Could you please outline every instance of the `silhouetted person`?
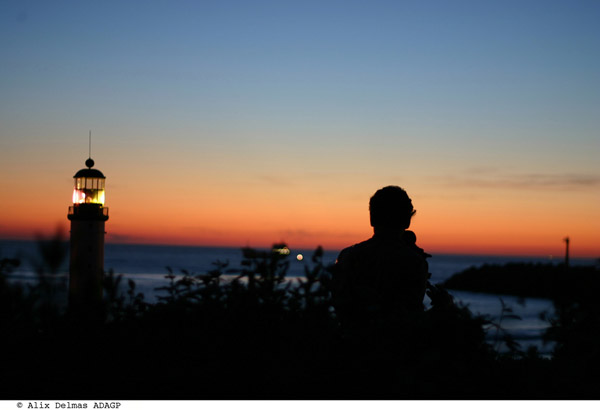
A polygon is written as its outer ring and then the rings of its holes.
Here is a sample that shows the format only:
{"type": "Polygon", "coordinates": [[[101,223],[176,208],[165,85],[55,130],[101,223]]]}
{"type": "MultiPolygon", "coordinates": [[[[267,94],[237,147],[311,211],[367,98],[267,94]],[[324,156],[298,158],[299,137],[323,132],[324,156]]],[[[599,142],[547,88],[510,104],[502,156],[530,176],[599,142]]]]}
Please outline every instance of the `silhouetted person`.
{"type": "Polygon", "coordinates": [[[336,311],[343,325],[351,326],[372,323],[424,310],[423,301],[429,276],[426,258],[430,256],[417,246],[415,234],[407,229],[415,212],[411,200],[402,188],[395,186],[388,186],[377,191],[370,200],[369,207],[371,224],[375,230],[372,238],[342,250],[338,257],[333,273],[334,289],[333,294],[336,311]]]}

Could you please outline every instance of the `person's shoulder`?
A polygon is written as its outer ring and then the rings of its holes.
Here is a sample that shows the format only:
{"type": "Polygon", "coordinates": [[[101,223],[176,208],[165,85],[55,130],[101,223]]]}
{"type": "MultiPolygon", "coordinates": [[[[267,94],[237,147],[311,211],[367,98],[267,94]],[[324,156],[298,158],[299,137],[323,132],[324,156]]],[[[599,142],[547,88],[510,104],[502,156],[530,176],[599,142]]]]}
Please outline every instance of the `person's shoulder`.
{"type": "Polygon", "coordinates": [[[337,260],[338,262],[344,259],[346,259],[354,255],[362,254],[373,246],[373,238],[363,241],[342,249],[339,254],[337,260]]]}

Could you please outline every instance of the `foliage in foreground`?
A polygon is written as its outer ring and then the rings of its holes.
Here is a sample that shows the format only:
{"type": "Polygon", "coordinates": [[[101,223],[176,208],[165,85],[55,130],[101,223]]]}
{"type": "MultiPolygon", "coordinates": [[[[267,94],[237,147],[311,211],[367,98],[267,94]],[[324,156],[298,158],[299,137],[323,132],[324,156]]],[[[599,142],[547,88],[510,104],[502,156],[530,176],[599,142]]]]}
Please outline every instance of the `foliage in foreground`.
{"type": "Polygon", "coordinates": [[[486,342],[485,331],[491,324],[487,318],[472,315],[467,307],[455,305],[443,289],[433,286],[429,290],[433,307],[417,315],[400,317],[384,322],[374,320],[363,326],[350,329],[341,327],[336,317],[331,295],[331,270],[322,264],[322,251],[319,247],[302,279],[288,279],[286,275],[289,264],[286,255],[272,251],[242,250],[244,257],[241,268],[231,269],[226,262],[215,262],[213,270],[200,274],[183,271],[176,275],[170,269],[158,303],[147,304],[133,281],[128,281],[126,294],[121,293],[121,278],[110,273],[105,277],[105,303],[84,315],[64,308],[64,282],[48,293],[49,281],[25,288],[6,282],[6,275],[18,261],[4,258],[0,264],[0,321],[5,359],[0,371],[0,392],[3,398],[38,397],[72,399],[89,397],[198,399],[221,398],[393,398],[579,398],[597,394],[595,387],[598,379],[579,377],[578,369],[567,366],[573,349],[565,323],[586,328],[590,319],[580,319],[572,309],[553,319],[559,359],[545,360],[533,352],[524,353],[505,335],[509,350],[507,354],[501,354],[486,342]]]}

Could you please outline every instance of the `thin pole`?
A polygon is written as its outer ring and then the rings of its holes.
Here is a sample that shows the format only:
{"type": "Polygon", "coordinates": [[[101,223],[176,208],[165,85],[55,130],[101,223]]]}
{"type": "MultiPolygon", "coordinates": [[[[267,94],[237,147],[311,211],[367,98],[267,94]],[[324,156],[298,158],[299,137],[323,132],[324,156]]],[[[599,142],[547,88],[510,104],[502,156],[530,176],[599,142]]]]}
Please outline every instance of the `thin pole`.
{"type": "Polygon", "coordinates": [[[89,158],[91,158],[91,129],[89,132],[89,158]]]}
{"type": "Polygon", "coordinates": [[[569,249],[570,239],[569,237],[565,237],[564,240],[566,244],[565,259],[565,266],[568,267],[569,267],[569,249]]]}

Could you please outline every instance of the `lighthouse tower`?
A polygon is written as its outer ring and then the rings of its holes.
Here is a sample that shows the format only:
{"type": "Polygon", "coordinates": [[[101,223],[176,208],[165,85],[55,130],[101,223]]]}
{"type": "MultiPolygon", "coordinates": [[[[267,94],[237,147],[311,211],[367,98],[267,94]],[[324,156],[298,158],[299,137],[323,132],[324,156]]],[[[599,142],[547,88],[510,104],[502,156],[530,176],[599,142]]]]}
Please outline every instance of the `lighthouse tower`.
{"type": "Polygon", "coordinates": [[[105,222],[108,218],[108,208],[104,206],[105,198],[105,177],[101,171],[93,169],[94,161],[89,157],[84,164],[88,167],[78,171],[74,176],[73,205],[69,207],[68,218],[71,222],[70,238],[69,301],[70,308],[93,308],[101,302],[102,296],[102,283],[104,272],[104,248],[105,222]]]}

